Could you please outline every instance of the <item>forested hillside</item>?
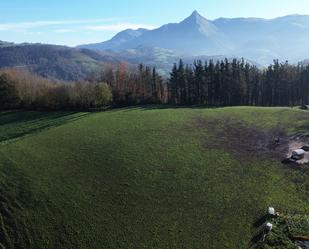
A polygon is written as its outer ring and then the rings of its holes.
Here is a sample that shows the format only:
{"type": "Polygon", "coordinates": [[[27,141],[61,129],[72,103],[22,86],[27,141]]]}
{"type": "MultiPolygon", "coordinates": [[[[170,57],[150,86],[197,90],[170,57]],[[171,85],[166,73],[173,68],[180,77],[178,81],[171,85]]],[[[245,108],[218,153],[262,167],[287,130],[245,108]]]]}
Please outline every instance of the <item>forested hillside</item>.
{"type": "Polygon", "coordinates": [[[44,77],[64,80],[69,81],[74,81],[87,78],[92,72],[100,70],[106,64],[117,64],[118,60],[110,56],[104,56],[92,51],[87,50],[85,49],[79,50],[67,47],[51,45],[33,44],[26,44],[16,45],[4,43],[2,47],[0,44],[0,68],[16,68],[28,70],[44,77]]]}

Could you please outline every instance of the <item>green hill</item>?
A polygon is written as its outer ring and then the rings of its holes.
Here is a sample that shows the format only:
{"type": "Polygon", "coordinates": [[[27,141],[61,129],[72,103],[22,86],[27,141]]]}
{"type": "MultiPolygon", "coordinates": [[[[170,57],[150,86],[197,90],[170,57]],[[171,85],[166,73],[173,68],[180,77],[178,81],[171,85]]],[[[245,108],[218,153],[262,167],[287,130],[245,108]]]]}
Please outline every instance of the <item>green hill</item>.
{"type": "Polygon", "coordinates": [[[0,236],[1,248],[65,249],[137,248],[248,248],[258,229],[256,223],[269,205],[284,210],[300,213],[309,211],[309,170],[304,168],[300,170],[280,164],[286,146],[273,147],[272,143],[277,136],[284,142],[290,134],[309,130],[309,113],[289,108],[249,108],[245,107],[216,109],[143,107],[113,110],[101,113],[83,113],[3,112],[0,116],[0,236]]]}

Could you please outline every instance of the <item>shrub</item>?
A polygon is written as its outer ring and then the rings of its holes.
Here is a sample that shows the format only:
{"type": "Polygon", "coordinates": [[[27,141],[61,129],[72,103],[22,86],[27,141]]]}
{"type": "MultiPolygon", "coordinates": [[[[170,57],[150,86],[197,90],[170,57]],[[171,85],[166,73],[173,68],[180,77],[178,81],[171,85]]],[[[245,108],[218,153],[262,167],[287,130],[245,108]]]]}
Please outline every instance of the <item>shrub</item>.
{"type": "Polygon", "coordinates": [[[105,83],[96,83],[95,87],[94,88],[95,94],[94,107],[103,107],[108,105],[112,102],[113,98],[111,90],[109,86],[105,83]]]}

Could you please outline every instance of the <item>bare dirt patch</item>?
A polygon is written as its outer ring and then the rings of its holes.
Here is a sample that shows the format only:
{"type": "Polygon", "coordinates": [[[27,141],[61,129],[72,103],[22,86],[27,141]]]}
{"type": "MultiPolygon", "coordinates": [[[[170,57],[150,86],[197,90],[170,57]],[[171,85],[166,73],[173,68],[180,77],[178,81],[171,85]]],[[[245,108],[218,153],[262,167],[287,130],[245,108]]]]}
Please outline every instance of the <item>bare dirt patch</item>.
{"type": "Polygon", "coordinates": [[[208,136],[203,139],[203,146],[208,149],[223,149],[229,152],[239,160],[244,161],[249,161],[254,158],[266,159],[267,158],[276,158],[280,161],[287,152],[289,147],[289,138],[286,134],[284,127],[278,127],[270,129],[264,129],[250,125],[243,121],[230,117],[218,119],[207,119],[203,117],[197,117],[194,121],[196,128],[201,129],[207,129],[208,136]]]}

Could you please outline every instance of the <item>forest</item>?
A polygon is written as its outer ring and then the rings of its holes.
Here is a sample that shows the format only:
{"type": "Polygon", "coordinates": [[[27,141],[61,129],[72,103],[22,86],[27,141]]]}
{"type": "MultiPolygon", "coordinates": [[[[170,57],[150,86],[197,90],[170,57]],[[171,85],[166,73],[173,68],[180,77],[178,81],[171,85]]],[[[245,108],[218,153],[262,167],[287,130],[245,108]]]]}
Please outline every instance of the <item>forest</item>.
{"type": "Polygon", "coordinates": [[[179,105],[202,105],[218,107],[223,106],[239,106],[243,105],[256,106],[285,106],[304,105],[308,103],[309,91],[309,65],[292,65],[287,62],[281,63],[277,60],[271,65],[265,69],[260,69],[256,66],[244,61],[235,59],[231,61],[226,59],[218,62],[211,61],[203,63],[202,61],[196,61],[191,65],[186,65],[181,61],[174,65],[169,79],[165,81],[156,71],[155,68],[151,68],[140,65],[137,73],[130,73],[125,66],[121,66],[114,72],[110,69],[103,72],[101,76],[100,80],[108,83],[113,90],[114,99],[115,103],[134,104],[140,104],[155,103],[179,105]]]}
{"type": "Polygon", "coordinates": [[[309,89],[309,65],[291,65],[287,62],[281,63],[277,60],[266,69],[261,70],[245,61],[235,59],[231,62],[227,60],[215,62],[211,61],[203,64],[202,61],[196,61],[193,66],[185,65],[180,61],[178,65],[174,65],[168,85],[169,93],[169,102],[174,104],[189,105],[228,106],[240,106],[244,105],[255,106],[285,106],[304,105],[308,103],[309,89]]]}
{"type": "Polygon", "coordinates": [[[1,109],[21,108],[30,109],[72,109],[85,110],[107,106],[122,106],[152,104],[166,104],[186,106],[193,106],[200,105],[212,107],[233,106],[291,106],[308,104],[309,90],[309,65],[292,65],[287,62],[281,63],[277,60],[266,68],[262,69],[245,61],[236,59],[230,60],[226,59],[219,61],[196,61],[191,65],[184,64],[182,60],[174,64],[169,78],[165,79],[153,68],[141,64],[135,70],[125,64],[121,64],[116,67],[109,66],[88,76],[86,80],[77,82],[61,82],[36,76],[24,71],[9,69],[0,71],[0,99],[1,109]]]}

